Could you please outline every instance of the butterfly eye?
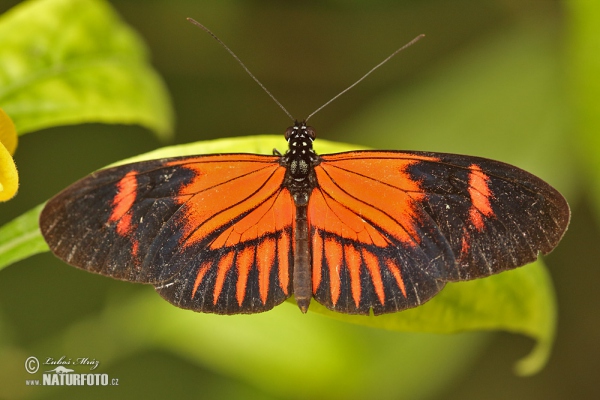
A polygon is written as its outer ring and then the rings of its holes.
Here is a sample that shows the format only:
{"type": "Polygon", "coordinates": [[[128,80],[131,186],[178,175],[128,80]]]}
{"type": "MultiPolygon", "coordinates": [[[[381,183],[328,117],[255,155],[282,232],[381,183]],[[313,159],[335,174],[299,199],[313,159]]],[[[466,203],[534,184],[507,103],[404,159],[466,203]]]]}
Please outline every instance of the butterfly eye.
{"type": "Polygon", "coordinates": [[[285,132],[285,139],[288,140],[294,131],[294,127],[288,127],[285,132]]]}
{"type": "Polygon", "coordinates": [[[306,126],[305,130],[307,134],[310,138],[314,140],[316,137],[316,131],[313,127],[309,126],[306,126]]]}

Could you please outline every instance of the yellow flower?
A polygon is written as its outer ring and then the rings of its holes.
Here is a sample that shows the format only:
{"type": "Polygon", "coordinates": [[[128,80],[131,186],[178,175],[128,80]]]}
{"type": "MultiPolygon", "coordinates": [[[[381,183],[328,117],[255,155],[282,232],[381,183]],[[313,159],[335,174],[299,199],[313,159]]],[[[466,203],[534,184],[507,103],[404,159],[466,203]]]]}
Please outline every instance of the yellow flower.
{"type": "Polygon", "coordinates": [[[18,187],[18,173],[12,155],[15,151],[17,146],[17,137],[16,130],[12,121],[4,111],[0,108],[0,201],[6,201],[12,198],[16,194],[18,187]]]}

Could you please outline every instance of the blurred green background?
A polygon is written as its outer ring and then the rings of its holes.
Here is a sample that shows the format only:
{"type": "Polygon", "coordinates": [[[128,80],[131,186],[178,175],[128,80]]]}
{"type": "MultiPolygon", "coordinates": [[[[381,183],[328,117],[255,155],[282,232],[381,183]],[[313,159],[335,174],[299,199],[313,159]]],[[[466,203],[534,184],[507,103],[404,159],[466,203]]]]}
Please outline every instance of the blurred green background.
{"type": "MultiPolygon", "coordinates": [[[[271,399],[320,398],[527,399],[599,398],[600,326],[596,285],[600,278],[599,126],[596,114],[600,115],[600,29],[600,10],[586,1],[501,0],[487,1],[270,1],[112,0],[111,5],[145,40],[154,64],[170,91],[176,116],[174,143],[235,136],[282,133],[291,122],[216,42],[184,19],[195,17],[222,38],[293,115],[303,118],[414,36],[424,32],[427,38],[401,54],[310,120],[320,138],[380,148],[453,152],[483,156],[510,162],[541,176],[565,194],[573,212],[571,227],[558,249],[545,258],[558,294],[559,322],[554,352],[545,370],[526,379],[513,375],[513,364],[531,350],[532,340],[507,333],[446,335],[402,334],[346,324],[313,313],[303,316],[288,303],[265,315],[226,318],[180,311],[161,301],[151,288],[119,282],[70,268],[47,253],[17,263],[0,272],[0,341],[5,344],[0,353],[0,398],[46,399],[73,396],[92,398],[250,398],[271,399]],[[26,387],[23,362],[29,355],[88,356],[100,360],[98,371],[120,379],[120,387],[26,387]]],[[[72,182],[105,165],[165,145],[143,127],[89,124],[48,129],[22,136],[15,157],[22,180],[18,197],[0,206],[0,226],[42,202],[72,182]]],[[[2,14],[19,1],[0,0],[2,14]]]]}

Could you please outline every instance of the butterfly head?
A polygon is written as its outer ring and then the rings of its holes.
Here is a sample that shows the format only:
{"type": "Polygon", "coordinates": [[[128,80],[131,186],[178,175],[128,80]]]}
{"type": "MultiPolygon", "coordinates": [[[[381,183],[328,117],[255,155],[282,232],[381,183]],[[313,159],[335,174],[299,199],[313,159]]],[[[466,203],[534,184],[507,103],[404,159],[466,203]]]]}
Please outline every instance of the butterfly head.
{"type": "Polygon", "coordinates": [[[300,122],[296,121],[294,126],[287,128],[285,134],[285,139],[289,142],[294,138],[300,139],[307,138],[312,142],[316,139],[316,132],[314,128],[306,125],[305,121],[300,122]]]}
{"type": "Polygon", "coordinates": [[[313,149],[313,142],[316,138],[316,132],[314,128],[306,125],[305,121],[300,122],[296,121],[293,127],[286,128],[285,137],[288,142],[289,151],[285,154],[289,159],[298,161],[302,164],[314,164],[318,159],[318,157],[313,149]]]}

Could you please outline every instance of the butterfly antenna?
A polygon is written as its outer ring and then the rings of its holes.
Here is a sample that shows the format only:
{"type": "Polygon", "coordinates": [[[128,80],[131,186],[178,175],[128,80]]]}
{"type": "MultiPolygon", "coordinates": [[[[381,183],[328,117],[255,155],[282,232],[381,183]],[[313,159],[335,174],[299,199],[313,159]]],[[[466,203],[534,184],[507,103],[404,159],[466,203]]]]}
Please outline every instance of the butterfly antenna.
{"type": "Polygon", "coordinates": [[[187,18],[187,20],[198,27],[202,29],[210,35],[222,46],[227,50],[230,54],[240,65],[257,84],[264,90],[281,109],[285,112],[292,121],[296,121],[292,116],[287,110],[274,96],[251,72],[232,50],[222,41],[213,33],[206,27],[192,18],[187,18]]]}
{"type": "Polygon", "coordinates": [[[362,81],[373,72],[387,62],[398,53],[404,50],[414,44],[426,35],[422,34],[413,39],[409,42],[400,48],[395,51],[385,59],[370,70],[358,80],[341,92],[328,101],[309,115],[304,121],[308,121],[311,117],[331,103],[339,97],[351,89],[362,81]]]}

